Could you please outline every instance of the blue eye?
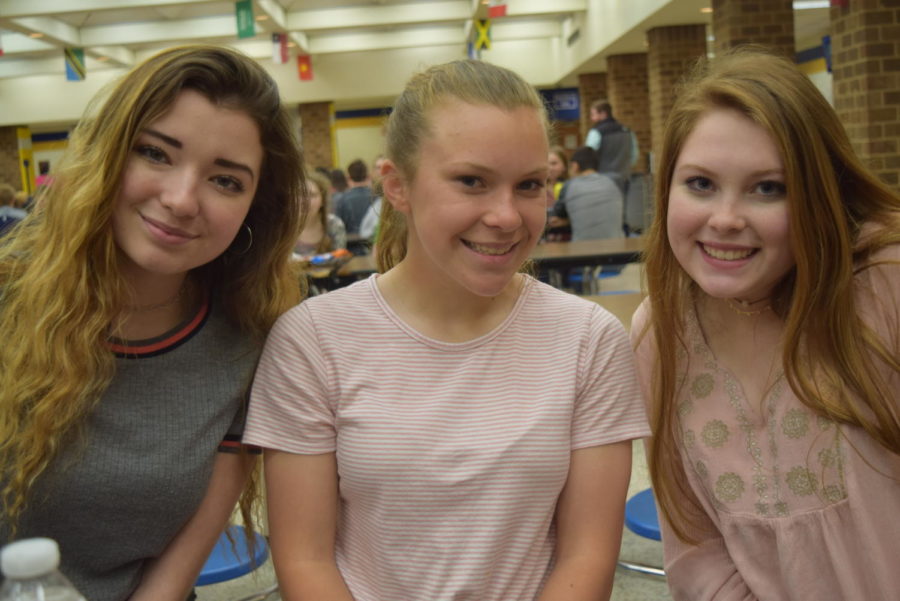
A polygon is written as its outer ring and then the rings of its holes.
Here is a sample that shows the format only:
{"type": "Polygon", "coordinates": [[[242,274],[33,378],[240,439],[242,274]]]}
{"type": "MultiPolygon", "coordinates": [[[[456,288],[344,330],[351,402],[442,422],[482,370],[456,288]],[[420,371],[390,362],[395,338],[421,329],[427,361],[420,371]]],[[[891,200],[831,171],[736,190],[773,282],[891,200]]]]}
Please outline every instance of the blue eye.
{"type": "Polygon", "coordinates": [[[521,182],[518,187],[521,190],[532,192],[539,191],[544,189],[546,185],[546,181],[537,179],[531,179],[521,182]]]}
{"type": "Polygon", "coordinates": [[[712,181],[708,178],[701,176],[694,176],[687,179],[685,183],[689,189],[699,192],[710,192],[713,188],[712,181]]]}
{"type": "Polygon", "coordinates": [[[766,196],[779,197],[786,195],[786,186],[782,182],[768,180],[757,183],[756,190],[759,194],[766,196]]]}

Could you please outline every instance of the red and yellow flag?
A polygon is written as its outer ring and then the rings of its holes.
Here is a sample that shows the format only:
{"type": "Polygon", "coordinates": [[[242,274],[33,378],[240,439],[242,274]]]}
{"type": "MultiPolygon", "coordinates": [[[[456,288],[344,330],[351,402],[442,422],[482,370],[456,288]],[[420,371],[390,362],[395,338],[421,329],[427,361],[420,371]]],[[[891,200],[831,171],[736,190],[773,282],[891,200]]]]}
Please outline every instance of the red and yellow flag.
{"type": "Polygon", "coordinates": [[[311,81],[313,78],[313,73],[310,54],[301,54],[297,56],[298,73],[300,81],[311,81]]]}

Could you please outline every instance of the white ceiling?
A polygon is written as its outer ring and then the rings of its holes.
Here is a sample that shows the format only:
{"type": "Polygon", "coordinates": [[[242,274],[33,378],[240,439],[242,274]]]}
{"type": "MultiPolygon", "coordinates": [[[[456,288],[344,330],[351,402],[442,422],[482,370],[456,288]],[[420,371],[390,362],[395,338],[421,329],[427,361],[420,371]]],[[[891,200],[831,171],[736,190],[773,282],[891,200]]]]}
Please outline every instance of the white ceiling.
{"type": "MultiPolygon", "coordinates": [[[[293,54],[301,52],[317,57],[354,53],[361,58],[378,52],[390,57],[401,51],[428,58],[436,47],[458,46],[463,56],[474,18],[486,17],[485,0],[253,0],[257,35],[244,41],[236,38],[235,3],[227,0],[0,0],[0,45],[5,53],[0,59],[0,79],[64,74],[62,47],[84,47],[88,73],[131,66],[157,49],[193,41],[228,44],[263,62],[272,60],[271,32],[289,32],[293,54]]],[[[552,60],[543,49],[564,44],[587,15],[611,15],[634,10],[634,4],[663,6],[628,31],[618,32],[615,41],[567,66],[549,70],[555,81],[532,82],[538,85],[575,85],[577,73],[604,70],[606,54],[645,51],[644,32],[650,27],[683,23],[709,22],[710,16],[699,11],[711,0],[594,0],[506,0],[508,16],[493,21],[492,39],[495,47],[535,49],[532,62],[552,60]]],[[[828,8],[795,11],[798,49],[817,44],[828,29],[828,8]]],[[[364,100],[366,90],[360,90],[359,98],[335,98],[337,108],[359,106],[364,100]]],[[[355,62],[351,58],[323,63],[347,66],[355,62]]],[[[359,60],[371,70],[371,61],[359,60]]]]}

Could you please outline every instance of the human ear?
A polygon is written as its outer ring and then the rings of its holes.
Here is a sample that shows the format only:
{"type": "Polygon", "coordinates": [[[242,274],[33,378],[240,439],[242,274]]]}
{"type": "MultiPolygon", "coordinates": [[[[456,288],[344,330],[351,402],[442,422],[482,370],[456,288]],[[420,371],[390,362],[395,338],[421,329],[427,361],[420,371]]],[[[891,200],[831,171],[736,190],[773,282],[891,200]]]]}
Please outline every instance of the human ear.
{"type": "Polygon", "coordinates": [[[406,179],[397,166],[391,159],[385,159],[381,169],[382,177],[382,187],[385,197],[395,210],[401,213],[407,214],[409,212],[408,187],[406,179]]]}

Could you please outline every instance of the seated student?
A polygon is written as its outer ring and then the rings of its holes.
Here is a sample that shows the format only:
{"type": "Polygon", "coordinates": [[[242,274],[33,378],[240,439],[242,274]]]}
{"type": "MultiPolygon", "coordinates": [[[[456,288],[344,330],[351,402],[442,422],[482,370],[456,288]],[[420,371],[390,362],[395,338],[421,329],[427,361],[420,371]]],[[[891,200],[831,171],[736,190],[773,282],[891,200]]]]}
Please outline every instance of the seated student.
{"type": "Polygon", "coordinates": [[[257,489],[250,479],[256,458],[241,451],[244,404],[263,339],[278,315],[300,300],[300,290],[289,260],[301,221],[302,157],[276,84],[256,60],[219,46],[188,46],[164,50],[134,67],[113,87],[95,115],[88,115],[75,129],[55,179],[10,241],[0,244],[0,482],[0,542],[35,536],[49,536],[60,543],[63,570],[87,599],[102,601],[180,601],[185,600],[241,494],[246,523],[257,489]]]}
{"type": "Polygon", "coordinates": [[[654,488],[661,512],[666,574],[675,600],[834,601],[896,599],[900,588],[900,345],[900,197],[862,165],[831,105],[793,62],[757,49],[742,49],[716,58],[684,84],[668,118],[659,159],[655,219],[648,240],[646,267],[649,297],[636,313],[631,327],[654,432],[649,458],[654,488]]]}
{"type": "Polygon", "coordinates": [[[347,242],[346,231],[342,220],[330,211],[330,181],[318,172],[308,172],[306,186],[309,209],[305,223],[294,247],[294,252],[303,255],[313,255],[346,248],[347,242]]]}
{"type": "Polygon", "coordinates": [[[485,62],[463,60],[433,67],[414,76],[397,100],[386,127],[387,157],[383,182],[385,200],[378,260],[385,273],[306,301],[281,319],[267,342],[253,388],[246,440],[266,447],[266,475],[272,550],[282,594],[293,601],[396,599],[407,601],[609,599],[618,554],[631,461],[631,439],[648,434],[626,334],[619,321],[598,305],[551,288],[520,272],[544,229],[549,125],[543,102],[532,86],[510,71],[485,62]]]}
{"type": "Polygon", "coordinates": [[[343,194],[348,188],[348,182],[343,170],[339,168],[336,168],[331,170],[329,177],[331,184],[330,188],[331,194],[330,210],[334,213],[334,207],[339,201],[343,194]]]}
{"type": "Polygon", "coordinates": [[[347,172],[350,180],[349,187],[342,195],[340,199],[335,205],[334,212],[344,223],[348,234],[358,235],[360,226],[364,216],[374,201],[373,191],[370,186],[371,182],[366,164],[358,158],[348,165],[347,172]]]}
{"type": "Polygon", "coordinates": [[[596,154],[594,150],[586,146],[576,150],[569,162],[569,172],[570,178],[563,187],[550,219],[550,227],[560,227],[568,223],[571,227],[573,241],[622,237],[623,203],[622,192],[609,176],[596,172],[596,154]]]}
{"type": "Polygon", "coordinates": [[[16,206],[16,191],[14,187],[4,183],[0,185],[0,236],[7,231],[7,230],[27,216],[27,212],[16,206]]]}

